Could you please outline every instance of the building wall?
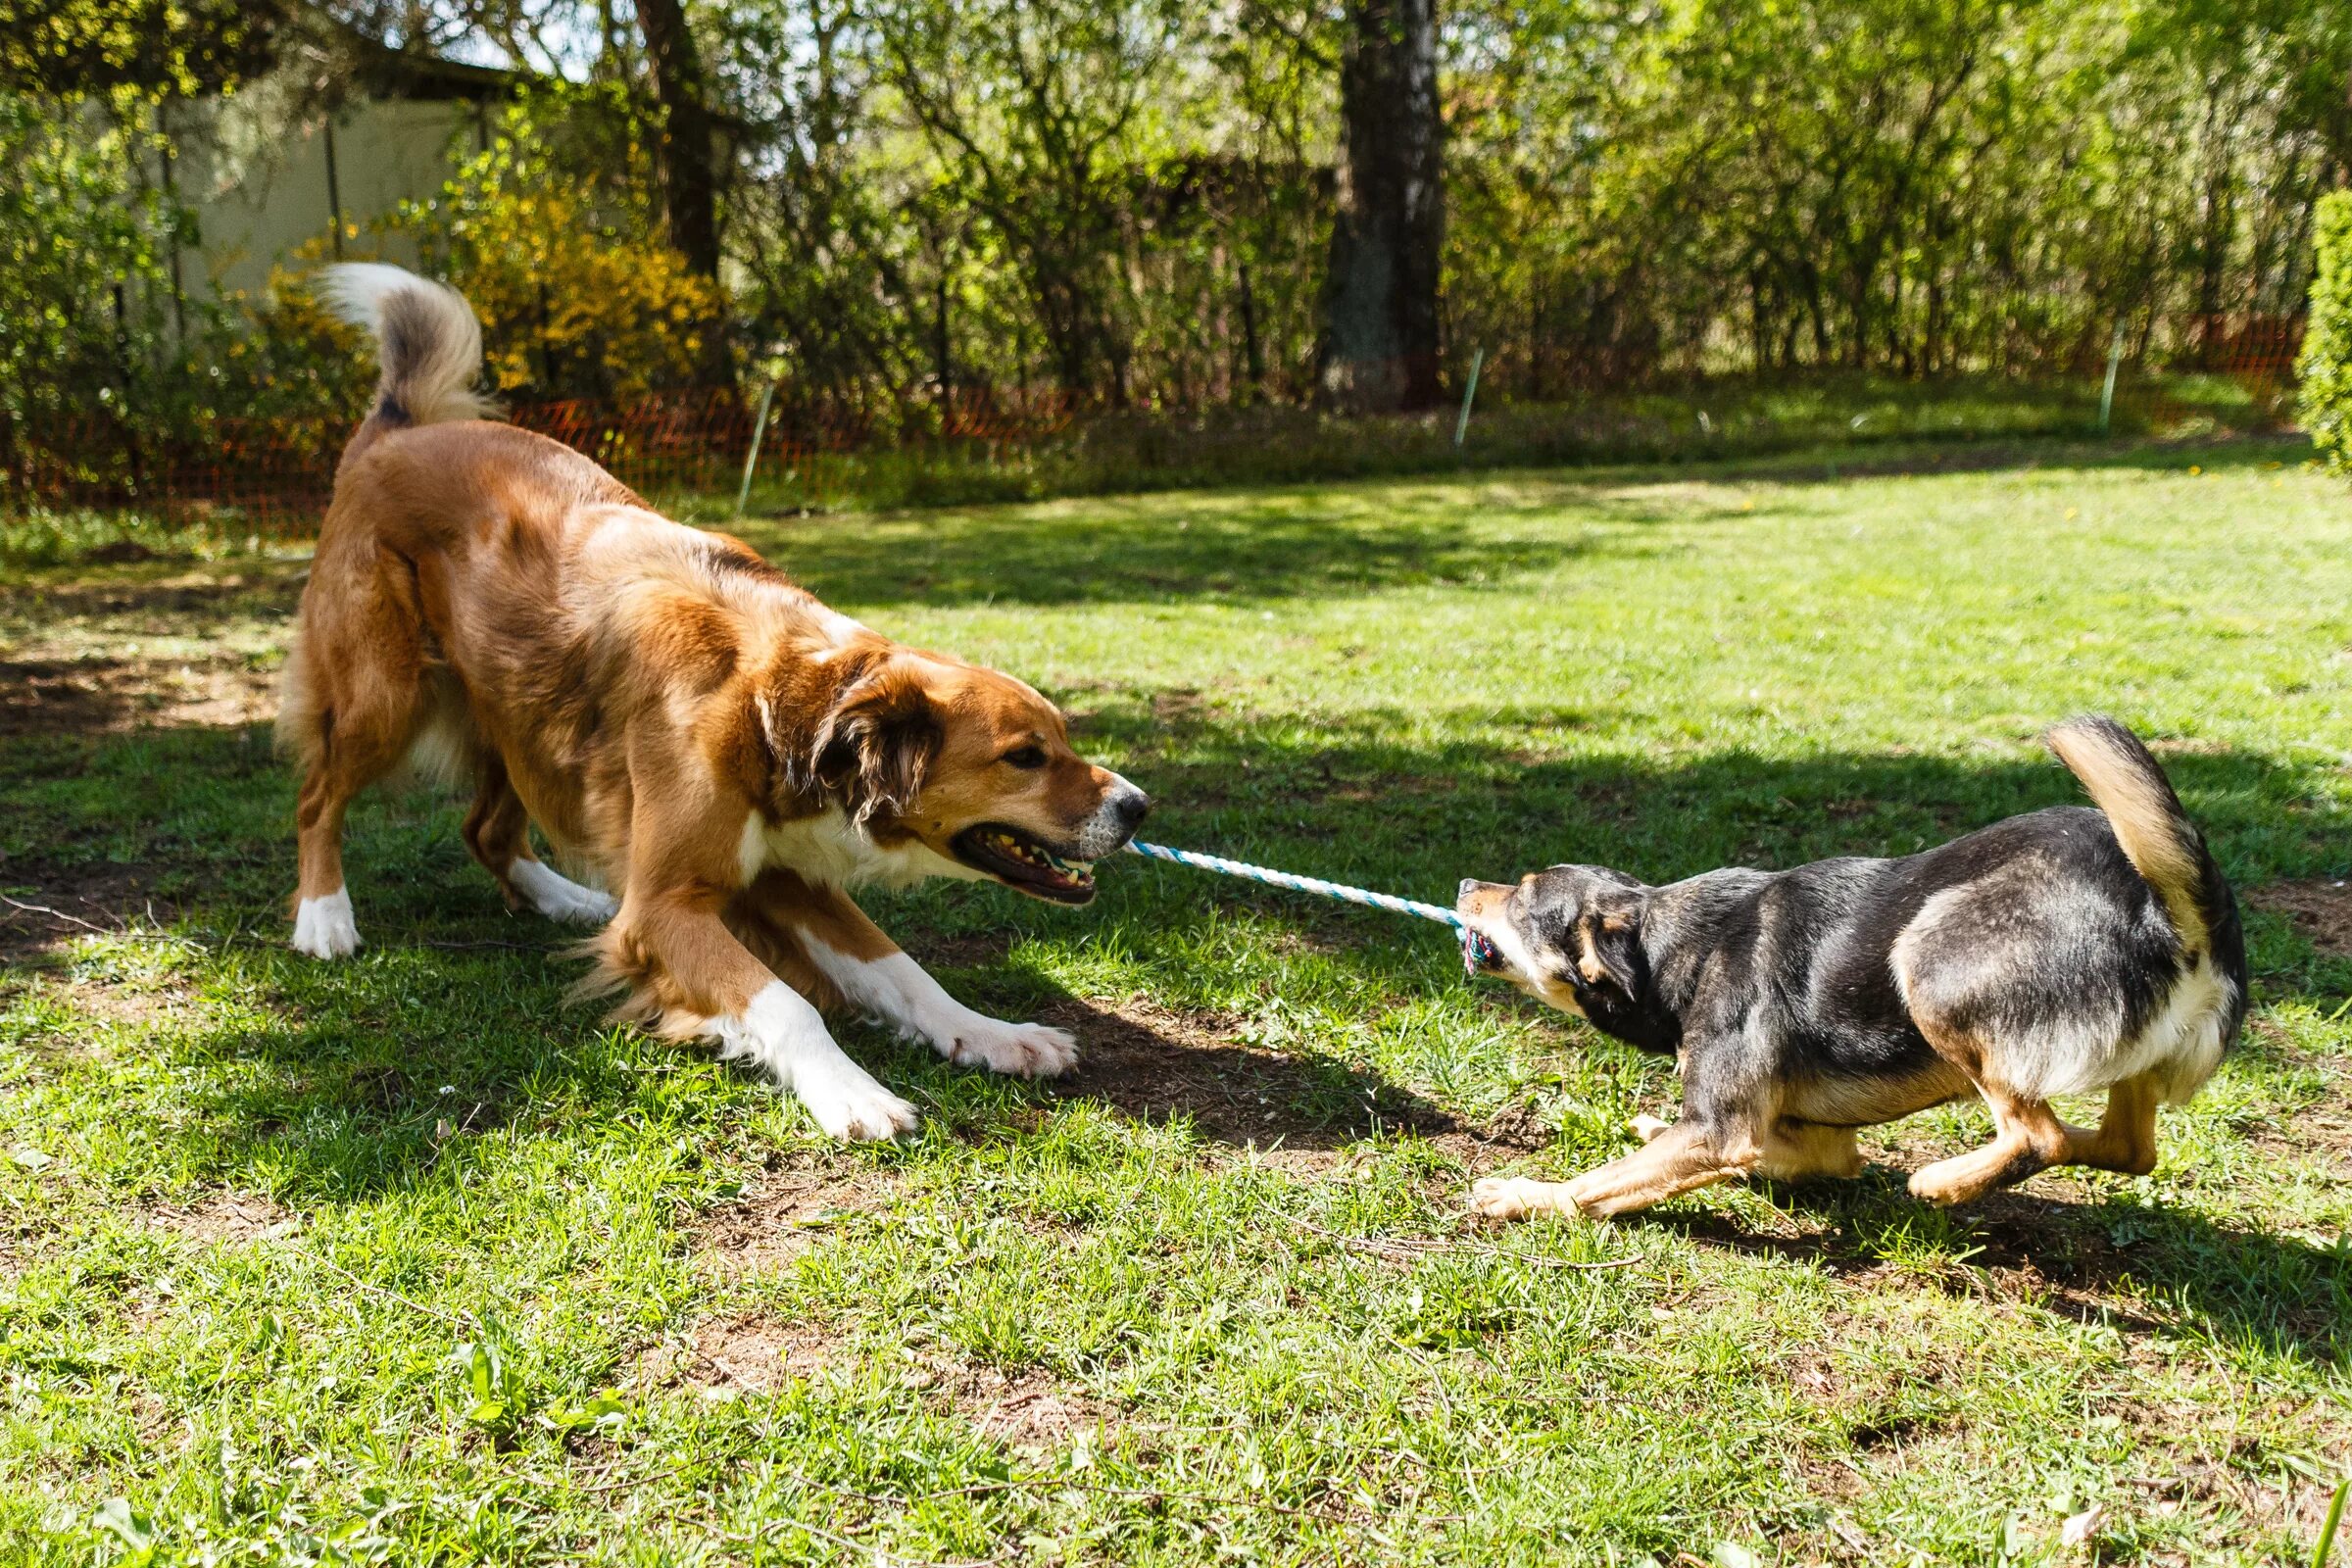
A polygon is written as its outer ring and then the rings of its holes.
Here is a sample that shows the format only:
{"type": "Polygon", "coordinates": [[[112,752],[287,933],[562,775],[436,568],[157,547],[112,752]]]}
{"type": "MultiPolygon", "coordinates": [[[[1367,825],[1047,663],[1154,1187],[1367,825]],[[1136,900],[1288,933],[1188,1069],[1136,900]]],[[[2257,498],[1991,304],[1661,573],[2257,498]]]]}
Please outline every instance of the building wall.
{"type": "Polygon", "coordinates": [[[427,200],[438,194],[461,161],[480,148],[486,130],[482,112],[469,101],[414,99],[350,103],[327,120],[271,123],[266,94],[205,107],[172,126],[180,197],[196,213],[198,244],[181,255],[182,286],[194,297],[229,292],[261,293],[277,264],[295,265],[294,250],[315,239],[327,251],[338,198],[346,245],[353,255],[414,263],[416,250],[404,237],[380,235],[370,222],[394,213],[404,200],[427,200]]]}

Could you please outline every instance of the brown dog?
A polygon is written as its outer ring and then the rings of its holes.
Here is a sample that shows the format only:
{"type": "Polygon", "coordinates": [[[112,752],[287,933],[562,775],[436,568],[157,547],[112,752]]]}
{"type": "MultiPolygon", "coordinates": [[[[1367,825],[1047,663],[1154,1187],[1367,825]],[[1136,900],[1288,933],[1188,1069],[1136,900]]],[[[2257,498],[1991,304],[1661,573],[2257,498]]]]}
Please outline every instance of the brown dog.
{"type": "Polygon", "coordinates": [[[599,980],[631,993],[624,1011],[674,1037],[708,1036],[794,1089],[830,1135],[881,1139],[913,1128],[917,1115],[840,1051],[814,1005],[844,1004],[928,1041],[947,1058],[1023,1075],[1056,1074],[1075,1059],[1066,1032],[990,1019],[958,1004],[866,918],[844,890],[864,881],[905,884],[935,875],[993,880],[1059,904],[1092,899],[1091,860],[1123,847],[1148,808],[1140,789],[1074,755],[1058,711],[1011,676],[899,645],[819,604],[738,541],[665,521],[594,463],[557,442],[478,417],[479,328],[460,296],[388,266],[335,268],[328,291],[344,314],[376,332],[382,368],[377,403],[345,449],[282,685],[280,732],[302,760],[295,948],[321,958],[349,955],[359,944],[339,853],[344,814],[357,792],[416,751],[452,763],[477,784],[464,838],[509,900],[559,919],[598,923],[599,980]],[[579,886],[533,857],[530,823],[618,895],[579,886]]]}

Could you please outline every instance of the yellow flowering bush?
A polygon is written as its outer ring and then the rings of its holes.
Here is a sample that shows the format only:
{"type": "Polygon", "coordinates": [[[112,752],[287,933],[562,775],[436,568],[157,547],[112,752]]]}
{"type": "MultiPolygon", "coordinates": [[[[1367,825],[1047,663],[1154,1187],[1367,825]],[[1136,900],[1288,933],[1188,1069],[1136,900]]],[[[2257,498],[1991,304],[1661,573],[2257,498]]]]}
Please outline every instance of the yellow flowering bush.
{"type": "Polygon", "coordinates": [[[689,271],[683,258],[661,239],[657,217],[643,193],[651,179],[616,180],[574,174],[526,128],[525,109],[515,110],[507,132],[468,164],[432,203],[409,205],[395,226],[415,237],[435,273],[465,293],[482,319],[490,379],[508,397],[626,398],[702,381],[718,355],[710,334],[723,333],[728,304],[715,282],[689,271]]]}

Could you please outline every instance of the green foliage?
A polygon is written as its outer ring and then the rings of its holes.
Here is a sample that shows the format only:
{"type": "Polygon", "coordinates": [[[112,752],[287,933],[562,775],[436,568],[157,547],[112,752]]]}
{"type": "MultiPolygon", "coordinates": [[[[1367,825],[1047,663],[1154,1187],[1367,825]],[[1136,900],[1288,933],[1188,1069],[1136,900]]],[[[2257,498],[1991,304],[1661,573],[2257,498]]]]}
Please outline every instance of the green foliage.
{"type": "MultiPolygon", "coordinates": [[[[1446,7],[1440,89],[1447,125],[1445,337],[1457,375],[1484,349],[1486,401],[1542,404],[1727,373],[2093,376],[2119,321],[2132,360],[2151,368],[2225,370],[2235,324],[2294,316],[2311,280],[2313,201],[2352,172],[2352,0],[2165,0],[2120,8],[2023,0],[1464,0],[1446,7]]],[[[444,193],[399,217],[397,233],[476,296],[499,382],[512,396],[625,397],[710,377],[723,331],[740,374],[781,377],[793,400],[875,430],[933,427],[943,400],[1057,389],[1084,406],[1167,412],[1310,400],[1332,212],[1342,7],[1292,0],[1204,8],[1155,0],[818,0],[687,8],[725,146],[723,282],[694,275],[669,248],[647,61],[623,14],[558,0],[540,7],[433,6],[398,45],[490,44],[539,69],[444,193]]],[[[129,455],[219,417],[325,418],[352,395],[329,337],[279,300],[175,299],[167,265],[188,217],[172,197],[158,127],[188,95],[232,90],[274,58],[289,120],[371,83],[388,35],[314,28],[278,9],[44,0],[27,26],[0,34],[0,468],[18,469],[24,420],[98,416],[129,455]]]]}
{"type": "Polygon", "coordinates": [[[158,324],[150,306],[152,292],[164,276],[157,240],[174,226],[175,214],[159,193],[135,180],[133,165],[150,144],[143,127],[95,102],[69,106],[0,90],[0,444],[10,426],[37,417],[75,415],[126,419],[138,354],[158,324]]]}
{"type": "Polygon", "coordinates": [[[662,235],[651,163],[626,105],[609,90],[557,88],[526,97],[507,112],[501,133],[489,148],[470,160],[433,202],[408,207],[389,227],[412,235],[426,255],[428,268],[463,291],[482,320],[491,385],[515,396],[627,398],[693,380],[705,355],[705,334],[726,310],[715,283],[692,273],[662,235]]]}
{"type": "Polygon", "coordinates": [[[128,92],[137,96],[187,96],[229,88],[270,66],[292,7],[284,0],[10,0],[0,15],[0,87],[58,96],[128,92]]]}
{"type": "Polygon", "coordinates": [[[2336,192],[2322,197],[2315,214],[2315,257],[2308,322],[2299,360],[2301,421],[2318,449],[2339,473],[2352,466],[2352,192],[2336,192]]]}

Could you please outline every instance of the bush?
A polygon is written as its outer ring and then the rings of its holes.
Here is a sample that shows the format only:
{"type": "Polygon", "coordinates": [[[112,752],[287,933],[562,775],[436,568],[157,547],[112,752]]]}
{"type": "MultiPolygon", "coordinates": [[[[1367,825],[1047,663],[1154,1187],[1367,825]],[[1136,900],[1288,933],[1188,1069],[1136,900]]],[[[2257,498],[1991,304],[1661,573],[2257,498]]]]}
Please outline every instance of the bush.
{"type": "Polygon", "coordinates": [[[726,299],[712,280],[694,274],[663,237],[652,193],[659,186],[642,146],[633,143],[608,156],[623,174],[589,175],[579,171],[595,164],[578,143],[621,119],[620,112],[598,101],[599,89],[545,90],[509,110],[501,135],[427,203],[410,205],[392,225],[414,238],[428,270],[463,292],[482,321],[490,385],[510,400],[622,399],[727,378],[726,299]]]}
{"type": "Polygon", "coordinates": [[[2336,472],[2352,471],[2352,192],[2337,191],[2321,198],[2316,210],[2316,260],[2307,329],[2297,366],[2301,381],[2299,416],[2314,444],[2336,472]]]}

